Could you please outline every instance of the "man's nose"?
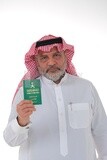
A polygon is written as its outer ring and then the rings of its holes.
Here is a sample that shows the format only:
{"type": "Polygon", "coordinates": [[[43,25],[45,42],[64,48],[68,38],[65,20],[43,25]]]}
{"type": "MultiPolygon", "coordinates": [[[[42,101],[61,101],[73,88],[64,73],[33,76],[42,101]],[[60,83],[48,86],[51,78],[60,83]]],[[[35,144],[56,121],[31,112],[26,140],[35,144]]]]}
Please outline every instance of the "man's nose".
{"type": "Polygon", "coordinates": [[[56,63],[54,59],[55,58],[50,58],[48,61],[48,65],[51,66],[55,64],[56,63]]]}

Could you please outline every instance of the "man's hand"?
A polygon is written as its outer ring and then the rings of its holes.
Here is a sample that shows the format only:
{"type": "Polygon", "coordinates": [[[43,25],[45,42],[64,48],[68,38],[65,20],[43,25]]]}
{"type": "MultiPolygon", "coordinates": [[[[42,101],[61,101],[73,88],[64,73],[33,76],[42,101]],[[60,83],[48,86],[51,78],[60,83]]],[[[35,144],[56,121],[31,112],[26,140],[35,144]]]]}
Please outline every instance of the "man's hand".
{"type": "Polygon", "coordinates": [[[33,112],[34,111],[36,110],[32,102],[33,101],[27,100],[22,100],[17,106],[17,111],[18,115],[17,120],[20,126],[26,126],[30,121],[30,116],[33,112]]]}

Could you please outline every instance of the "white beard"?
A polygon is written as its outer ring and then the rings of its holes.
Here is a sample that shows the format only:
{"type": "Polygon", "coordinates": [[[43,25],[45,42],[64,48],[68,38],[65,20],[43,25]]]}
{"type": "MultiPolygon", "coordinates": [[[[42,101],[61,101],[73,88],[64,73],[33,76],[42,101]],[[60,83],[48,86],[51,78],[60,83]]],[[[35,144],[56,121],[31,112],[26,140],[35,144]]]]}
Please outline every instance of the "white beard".
{"type": "Polygon", "coordinates": [[[66,70],[61,70],[57,73],[51,74],[47,73],[43,75],[46,77],[46,78],[51,80],[55,82],[56,81],[57,81],[64,75],[65,71],[66,70]]]}
{"type": "Polygon", "coordinates": [[[38,69],[39,73],[44,76],[48,79],[54,81],[54,82],[57,81],[62,77],[63,77],[64,73],[65,75],[66,63],[63,68],[64,69],[59,69],[58,72],[54,73],[55,72],[51,73],[45,71],[47,70],[41,70],[41,69],[39,66],[38,69]]]}

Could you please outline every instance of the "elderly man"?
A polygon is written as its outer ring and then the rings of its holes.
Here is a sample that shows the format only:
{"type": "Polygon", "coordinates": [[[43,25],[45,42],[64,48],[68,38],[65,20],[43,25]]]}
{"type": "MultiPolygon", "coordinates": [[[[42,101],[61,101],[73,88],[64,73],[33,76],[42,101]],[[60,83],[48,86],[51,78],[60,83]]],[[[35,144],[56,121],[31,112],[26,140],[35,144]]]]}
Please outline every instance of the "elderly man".
{"type": "Polygon", "coordinates": [[[4,137],[6,142],[11,146],[20,146],[19,160],[96,160],[96,149],[98,153],[99,160],[107,160],[107,117],[103,107],[101,101],[95,88],[91,82],[77,76],[75,69],[71,61],[74,53],[74,47],[68,44],[60,37],[56,37],[52,35],[48,35],[41,38],[40,40],[33,44],[28,52],[25,56],[25,63],[28,71],[19,84],[14,97],[8,124],[4,131],[4,137]],[[39,79],[41,88],[42,104],[38,105],[34,105],[31,100],[24,100],[22,82],[26,79],[39,79]]]}

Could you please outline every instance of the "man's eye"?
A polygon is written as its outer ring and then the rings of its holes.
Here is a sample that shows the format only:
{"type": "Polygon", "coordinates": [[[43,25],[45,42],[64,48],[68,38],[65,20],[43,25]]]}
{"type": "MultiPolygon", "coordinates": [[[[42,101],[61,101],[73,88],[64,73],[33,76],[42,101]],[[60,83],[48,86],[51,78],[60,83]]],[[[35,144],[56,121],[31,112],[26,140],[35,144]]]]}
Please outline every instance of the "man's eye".
{"type": "Polygon", "coordinates": [[[55,55],[54,53],[54,57],[60,57],[62,55],[60,53],[56,53],[55,55]]]}
{"type": "Polygon", "coordinates": [[[40,57],[40,60],[46,60],[48,58],[46,57],[40,57]]]}
{"type": "Polygon", "coordinates": [[[60,55],[56,54],[53,56],[57,56],[56,57],[60,55]]]}

